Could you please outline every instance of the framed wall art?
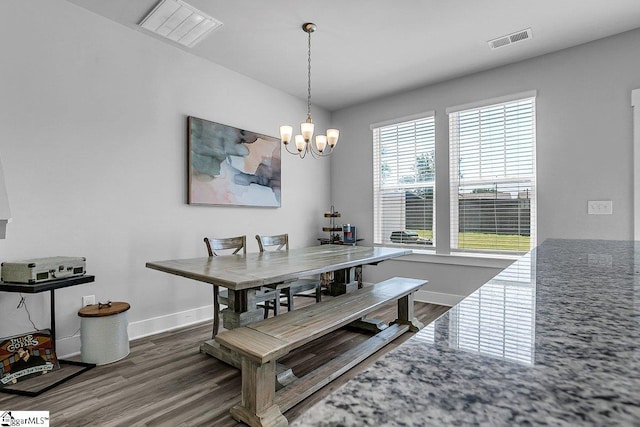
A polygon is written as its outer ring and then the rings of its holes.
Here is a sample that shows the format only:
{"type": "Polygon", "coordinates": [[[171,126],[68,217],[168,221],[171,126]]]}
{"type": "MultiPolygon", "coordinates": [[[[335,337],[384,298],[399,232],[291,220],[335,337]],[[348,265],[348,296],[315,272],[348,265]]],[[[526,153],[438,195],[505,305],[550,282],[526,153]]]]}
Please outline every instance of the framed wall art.
{"type": "Polygon", "coordinates": [[[269,207],[281,207],[281,154],[280,141],[276,138],[218,123],[190,116],[188,120],[188,203],[202,205],[223,205],[269,207]]]}

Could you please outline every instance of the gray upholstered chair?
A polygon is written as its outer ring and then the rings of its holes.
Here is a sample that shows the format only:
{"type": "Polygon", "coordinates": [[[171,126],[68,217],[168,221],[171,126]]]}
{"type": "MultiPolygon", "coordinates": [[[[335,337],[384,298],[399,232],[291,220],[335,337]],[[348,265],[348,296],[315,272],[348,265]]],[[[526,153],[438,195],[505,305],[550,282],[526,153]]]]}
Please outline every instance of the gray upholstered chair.
{"type": "MultiPolygon", "coordinates": [[[[322,293],[321,282],[320,278],[302,278],[287,284],[287,287],[281,289],[281,293],[286,296],[286,304],[288,311],[294,310],[294,296],[312,297],[315,298],[316,302],[320,302],[322,293]],[[307,293],[313,289],[314,293],[307,293]]],[[[281,234],[279,235],[264,236],[258,235],[255,236],[259,246],[260,252],[271,250],[289,250],[288,234],[281,234]]]]}

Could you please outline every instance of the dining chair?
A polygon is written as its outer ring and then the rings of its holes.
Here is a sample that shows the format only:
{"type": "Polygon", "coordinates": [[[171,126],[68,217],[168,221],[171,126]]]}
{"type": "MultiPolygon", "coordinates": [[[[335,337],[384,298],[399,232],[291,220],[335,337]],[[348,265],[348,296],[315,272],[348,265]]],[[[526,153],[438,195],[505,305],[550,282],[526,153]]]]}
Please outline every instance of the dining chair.
{"type": "MultiPolygon", "coordinates": [[[[302,278],[286,284],[288,286],[281,289],[281,293],[286,296],[286,304],[288,311],[294,310],[294,296],[309,297],[315,298],[316,302],[320,302],[322,294],[321,280],[318,278],[302,278]],[[313,293],[307,293],[312,290],[316,291],[313,293]]],[[[255,236],[258,243],[260,252],[264,252],[268,250],[289,250],[289,245],[288,234],[280,234],[267,236],[257,235],[255,236]]]]}
{"type": "MultiPolygon", "coordinates": [[[[217,238],[205,237],[204,240],[209,257],[224,255],[234,255],[239,254],[246,255],[246,235],[241,236],[225,238],[217,238]]],[[[228,289],[223,287],[222,289],[217,285],[213,285],[214,309],[214,317],[212,337],[214,339],[219,331],[220,323],[220,303],[229,307],[228,289]]],[[[274,301],[279,297],[278,292],[270,289],[264,289],[261,294],[261,298],[274,301]]],[[[265,319],[268,315],[268,311],[269,307],[265,300],[265,319]]],[[[279,314],[279,310],[274,310],[274,315],[279,314]]]]}

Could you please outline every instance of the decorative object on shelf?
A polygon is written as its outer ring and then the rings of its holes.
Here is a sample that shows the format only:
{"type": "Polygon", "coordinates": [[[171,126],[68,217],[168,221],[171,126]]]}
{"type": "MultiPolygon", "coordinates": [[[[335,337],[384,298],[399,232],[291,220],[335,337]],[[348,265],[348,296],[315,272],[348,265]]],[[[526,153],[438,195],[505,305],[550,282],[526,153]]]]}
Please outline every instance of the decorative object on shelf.
{"type": "Polygon", "coordinates": [[[344,224],[342,225],[343,237],[343,244],[350,244],[355,245],[357,240],[356,235],[356,227],[350,224],[344,224]]]}
{"type": "Polygon", "coordinates": [[[280,144],[276,138],[221,124],[193,117],[188,117],[188,143],[189,147],[188,160],[189,169],[188,186],[188,204],[281,207],[281,151],[280,144]]]}
{"type": "Polygon", "coordinates": [[[289,153],[298,155],[303,159],[309,152],[314,158],[327,156],[331,154],[339,138],[339,129],[327,129],[326,135],[317,135],[315,138],[315,144],[312,143],[314,128],[311,115],[311,33],[317,29],[316,25],[312,23],[303,23],[302,30],[308,34],[308,76],[307,109],[307,120],[300,124],[301,134],[295,135],[294,141],[297,151],[290,151],[288,145],[291,140],[293,132],[293,127],[286,125],[280,126],[280,133],[282,142],[289,153]]]}
{"type": "Polygon", "coordinates": [[[323,232],[329,232],[329,238],[320,239],[321,244],[342,244],[342,237],[340,234],[343,230],[342,226],[336,226],[336,218],[340,218],[341,214],[335,210],[333,204],[330,211],[324,213],[324,217],[329,219],[329,227],[323,227],[323,232]]]}

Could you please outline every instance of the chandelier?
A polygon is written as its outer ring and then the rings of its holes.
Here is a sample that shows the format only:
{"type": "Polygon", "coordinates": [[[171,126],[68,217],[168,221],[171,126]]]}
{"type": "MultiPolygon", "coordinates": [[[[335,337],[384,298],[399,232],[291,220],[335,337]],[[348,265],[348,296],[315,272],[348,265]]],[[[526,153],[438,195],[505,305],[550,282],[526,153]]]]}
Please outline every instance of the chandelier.
{"type": "Polygon", "coordinates": [[[311,33],[315,31],[317,27],[312,23],[306,23],[302,25],[302,30],[308,34],[308,75],[307,120],[300,125],[300,134],[295,135],[294,141],[297,151],[291,151],[289,147],[294,129],[289,125],[280,126],[280,134],[282,142],[289,153],[298,155],[303,159],[309,152],[314,158],[327,156],[331,154],[338,141],[339,133],[339,129],[327,129],[326,135],[315,135],[315,145],[312,141],[314,130],[314,126],[311,115],[311,33]]]}

